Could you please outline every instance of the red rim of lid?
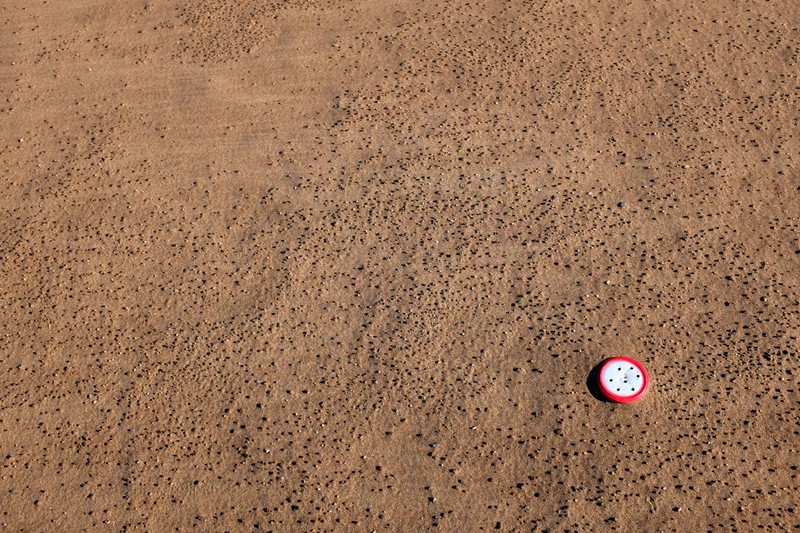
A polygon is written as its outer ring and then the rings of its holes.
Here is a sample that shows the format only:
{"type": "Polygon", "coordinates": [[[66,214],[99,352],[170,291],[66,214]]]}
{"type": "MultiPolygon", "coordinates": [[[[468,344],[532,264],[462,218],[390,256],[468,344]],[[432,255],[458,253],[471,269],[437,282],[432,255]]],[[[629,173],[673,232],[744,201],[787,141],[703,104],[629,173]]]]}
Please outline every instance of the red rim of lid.
{"type": "Polygon", "coordinates": [[[649,387],[649,376],[646,370],[641,363],[629,357],[620,356],[609,358],[603,362],[598,373],[598,385],[602,393],[610,400],[619,403],[631,403],[641,398],[647,391],[649,387]],[[607,366],[614,362],[624,362],[635,366],[641,372],[643,379],[643,384],[640,390],[633,395],[629,396],[621,396],[616,394],[607,388],[602,380],[603,373],[607,366]]]}

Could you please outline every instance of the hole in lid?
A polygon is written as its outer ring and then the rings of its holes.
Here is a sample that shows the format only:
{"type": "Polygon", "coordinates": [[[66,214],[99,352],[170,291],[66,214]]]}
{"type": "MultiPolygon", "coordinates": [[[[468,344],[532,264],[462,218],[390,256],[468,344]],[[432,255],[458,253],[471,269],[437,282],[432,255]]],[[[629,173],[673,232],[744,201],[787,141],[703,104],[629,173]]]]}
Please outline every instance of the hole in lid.
{"type": "Polygon", "coordinates": [[[638,378],[642,377],[638,374],[635,376],[638,378]]]}
{"type": "Polygon", "coordinates": [[[631,391],[635,391],[635,388],[631,388],[631,391]]]}
{"type": "Polygon", "coordinates": [[[632,366],[631,365],[630,370],[633,370],[635,368],[632,366]]]}
{"type": "Polygon", "coordinates": [[[613,382],[613,378],[610,378],[609,381],[612,382],[613,382]]]}
{"type": "Polygon", "coordinates": [[[616,391],[620,391],[620,388],[617,388],[616,391]]]}

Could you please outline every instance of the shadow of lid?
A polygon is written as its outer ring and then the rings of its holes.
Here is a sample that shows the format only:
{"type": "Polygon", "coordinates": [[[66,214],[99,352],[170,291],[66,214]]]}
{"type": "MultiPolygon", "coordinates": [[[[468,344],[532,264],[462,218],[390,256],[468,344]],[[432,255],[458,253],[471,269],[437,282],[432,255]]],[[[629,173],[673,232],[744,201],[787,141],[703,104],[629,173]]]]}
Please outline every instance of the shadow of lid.
{"type": "Polygon", "coordinates": [[[587,388],[591,394],[596,400],[607,403],[614,403],[603,394],[598,383],[600,370],[605,361],[605,359],[592,368],[587,378],[586,383],[587,388]]]}

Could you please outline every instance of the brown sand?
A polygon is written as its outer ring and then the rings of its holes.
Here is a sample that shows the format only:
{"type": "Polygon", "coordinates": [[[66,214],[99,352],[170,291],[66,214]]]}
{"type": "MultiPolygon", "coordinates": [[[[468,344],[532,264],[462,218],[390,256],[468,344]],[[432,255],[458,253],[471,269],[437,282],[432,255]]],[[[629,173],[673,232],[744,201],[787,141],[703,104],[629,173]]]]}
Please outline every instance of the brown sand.
{"type": "Polygon", "coordinates": [[[0,7],[2,238],[0,391],[0,528],[4,531],[426,531],[566,531],[784,531],[800,526],[798,340],[800,325],[800,111],[800,4],[794,0],[694,2],[509,1],[5,0],[0,7]],[[630,354],[647,364],[654,382],[646,398],[629,406],[602,402],[586,381],[595,364],[615,354],[630,354]]]}

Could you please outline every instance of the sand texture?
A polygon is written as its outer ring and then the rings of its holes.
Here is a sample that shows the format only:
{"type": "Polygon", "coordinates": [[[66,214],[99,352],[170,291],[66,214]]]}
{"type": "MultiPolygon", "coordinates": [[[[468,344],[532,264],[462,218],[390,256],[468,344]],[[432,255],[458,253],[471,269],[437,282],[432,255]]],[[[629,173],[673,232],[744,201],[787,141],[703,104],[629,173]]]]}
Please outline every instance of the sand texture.
{"type": "Polygon", "coordinates": [[[410,531],[787,531],[800,528],[800,170],[800,1],[652,1],[80,0],[3,0],[0,11],[0,531],[410,531]],[[592,381],[593,368],[610,355],[632,355],[646,366],[653,381],[646,397],[628,406],[602,401],[592,381]]]}

